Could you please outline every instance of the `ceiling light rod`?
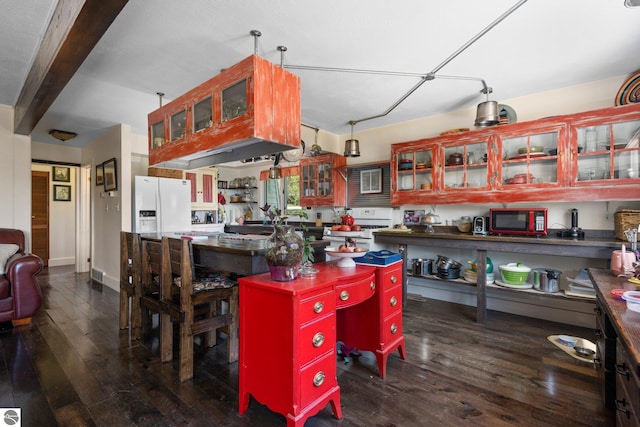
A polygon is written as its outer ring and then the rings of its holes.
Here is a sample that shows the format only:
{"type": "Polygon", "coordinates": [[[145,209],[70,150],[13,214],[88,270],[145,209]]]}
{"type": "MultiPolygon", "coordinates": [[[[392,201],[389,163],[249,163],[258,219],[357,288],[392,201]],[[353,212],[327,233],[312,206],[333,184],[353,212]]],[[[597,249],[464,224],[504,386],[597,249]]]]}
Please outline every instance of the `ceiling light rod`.
{"type": "Polygon", "coordinates": [[[359,73],[363,74],[386,75],[394,76],[413,77],[417,77],[422,78],[426,76],[422,73],[401,72],[391,71],[371,70],[363,69],[352,69],[348,68],[328,67],[307,66],[291,65],[280,65],[284,68],[287,69],[310,70],[315,71],[338,72],[359,73]]]}
{"type": "MultiPolygon", "coordinates": [[[[425,75],[420,82],[419,82],[383,113],[368,117],[363,118],[358,120],[354,120],[354,123],[357,123],[374,119],[386,116],[426,82],[434,79],[437,72],[458,56],[475,42],[525,3],[528,0],[521,0],[513,6],[473,37],[429,73],[425,75]]],[[[483,80],[485,88],[487,87],[483,80]]]]}
{"type": "Polygon", "coordinates": [[[287,47],[282,45],[278,46],[277,45],[277,49],[280,53],[280,66],[281,68],[285,68],[284,65],[284,52],[288,51],[287,50],[287,47]]]}
{"type": "Polygon", "coordinates": [[[258,38],[263,34],[258,30],[252,30],[251,29],[250,34],[254,39],[254,54],[257,55],[258,49],[258,38]]]}
{"type": "Polygon", "coordinates": [[[159,107],[162,108],[163,104],[163,98],[165,95],[165,93],[161,92],[156,92],[159,98],[159,107]]]}
{"type": "Polygon", "coordinates": [[[435,68],[431,73],[434,74],[454,59],[465,50],[505,19],[516,10],[524,4],[528,0],[521,0],[510,8],[499,17],[483,29],[473,37],[435,68]]]}
{"type": "Polygon", "coordinates": [[[304,123],[301,123],[301,126],[306,127],[310,129],[312,129],[316,131],[317,133],[319,130],[319,128],[317,127],[313,127],[315,126],[308,125],[304,123]]]}

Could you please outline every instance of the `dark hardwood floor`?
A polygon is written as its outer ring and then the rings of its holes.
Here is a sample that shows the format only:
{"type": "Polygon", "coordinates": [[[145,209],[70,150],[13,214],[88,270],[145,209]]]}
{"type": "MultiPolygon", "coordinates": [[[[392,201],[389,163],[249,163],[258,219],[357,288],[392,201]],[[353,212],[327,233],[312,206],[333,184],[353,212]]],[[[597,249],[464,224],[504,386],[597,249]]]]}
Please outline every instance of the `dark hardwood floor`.
{"type": "MultiPolygon", "coordinates": [[[[329,406],[307,421],[306,426],[503,426],[614,426],[613,415],[604,410],[598,391],[593,366],[572,358],[546,340],[547,335],[567,333],[595,340],[592,330],[490,311],[486,325],[475,324],[475,308],[413,297],[409,300],[404,314],[407,360],[403,361],[395,353],[389,357],[386,380],[379,379],[374,356],[369,352],[347,364],[338,358],[338,381],[341,387],[343,420],[333,420],[329,406]]],[[[47,268],[38,278],[45,296],[45,302],[30,326],[11,328],[5,324],[0,334],[0,407],[21,407],[23,426],[49,426],[58,425],[91,426],[285,426],[285,419],[252,399],[247,415],[237,414],[238,365],[225,363],[225,345],[197,352],[194,380],[184,383],[179,383],[177,370],[172,363],[162,364],[155,355],[157,342],[151,337],[142,342],[129,340],[128,331],[118,330],[118,294],[110,289],[91,282],[87,274],[74,274],[69,267],[47,268]]]]}

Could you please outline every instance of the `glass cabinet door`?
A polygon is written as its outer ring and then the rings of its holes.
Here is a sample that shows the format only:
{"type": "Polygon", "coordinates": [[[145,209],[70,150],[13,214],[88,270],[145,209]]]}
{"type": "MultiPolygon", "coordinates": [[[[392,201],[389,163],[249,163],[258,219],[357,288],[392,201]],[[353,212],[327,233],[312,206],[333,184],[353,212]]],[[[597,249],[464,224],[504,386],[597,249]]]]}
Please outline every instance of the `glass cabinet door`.
{"type": "Polygon", "coordinates": [[[239,82],[222,90],[222,121],[224,122],[245,114],[247,107],[247,80],[245,78],[239,82]]]}
{"type": "Polygon", "coordinates": [[[331,181],[332,179],[331,163],[321,163],[317,165],[318,183],[318,196],[327,196],[331,195],[332,191],[331,181]]]}
{"type": "Polygon", "coordinates": [[[502,183],[504,187],[532,184],[558,184],[558,131],[551,131],[543,133],[505,138],[502,139],[502,183]]]}
{"type": "Polygon", "coordinates": [[[170,126],[171,142],[177,139],[182,138],[186,135],[186,110],[182,110],[177,113],[172,115],[171,118],[170,126]]]}
{"type": "Polygon", "coordinates": [[[415,190],[423,190],[430,191],[433,187],[433,154],[432,149],[424,149],[417,151],[398,153],[397,160],[397,183],[398,191],[415,190]]]}
{"type": "Polygon", "coordinates": [[[205,99],[195,104],[193,108],[193,131],[194,133],[207,128],[211,127],[212,123],[212,97],[210,96],[205,99]]]}
{"type": "Polygon", "coordinates": [[[488,165],[487,161],[488,155],[488,141],[471,143],[445,147],[444,152],[444,190],[459,188],[486,188],[488,185],[488,165]]]}
{"type": "Polygon", "coordinates": [[[573,177],[578,185],[587,185],[589,181],[616,180],[624,180],[638,178],[640,172],[639,167],[640,150],[639,146],[640,138],[640,120],[621,122],[582,127],[577,129],[577,159],[576,164],[577,174],[573,177]]]}
{"type": "Polygon", "coordinates": [[[302,196],[310,197],[317,196],[330,196],[332,193],[332,166],[330,162],[320,162],[322,163],[311,164],[302,166],[302,196]]]}
{"type": "Polygon", "coordinates": [[[164,130],[164,121],[160,121],[152,125],[151,131],[152,135],[152,148],[156,148],[161,146],[165,143],[164,130]]]}
{"type": "Polygon", "coordinates": [[[315,178],[315,169],[314,165],[303,165],[302,168],[302,196],[315,196],[316,181],[315,178]]]}

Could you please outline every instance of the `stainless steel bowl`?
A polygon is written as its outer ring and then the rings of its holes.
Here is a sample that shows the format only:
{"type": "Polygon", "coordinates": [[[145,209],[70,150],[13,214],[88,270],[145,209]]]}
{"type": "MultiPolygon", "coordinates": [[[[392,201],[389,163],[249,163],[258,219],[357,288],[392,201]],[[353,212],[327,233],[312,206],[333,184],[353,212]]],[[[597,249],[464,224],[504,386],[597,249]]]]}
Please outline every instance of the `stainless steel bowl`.
{"type": "Polygon", "coordinates": [[[586,358],[591,358],[595,355],[595,351],[584,347],[576,346],[575,345],[574,350],[579,356],[586,358]]]}

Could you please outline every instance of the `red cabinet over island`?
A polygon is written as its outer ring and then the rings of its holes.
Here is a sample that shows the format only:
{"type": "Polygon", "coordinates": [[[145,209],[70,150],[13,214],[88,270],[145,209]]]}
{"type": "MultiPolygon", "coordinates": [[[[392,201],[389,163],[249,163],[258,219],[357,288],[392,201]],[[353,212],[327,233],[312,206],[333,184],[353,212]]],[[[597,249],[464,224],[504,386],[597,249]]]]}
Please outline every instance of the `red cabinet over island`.
{"type": "Polygon", "coordinates": [[[181,169],[194,169],[283,151],[301,146],[300,129],[300,81],[296,75],[257,56],[252,55],[156,110],[148,114],[149,150],[149,165],[154,166],[181,169]]]}

